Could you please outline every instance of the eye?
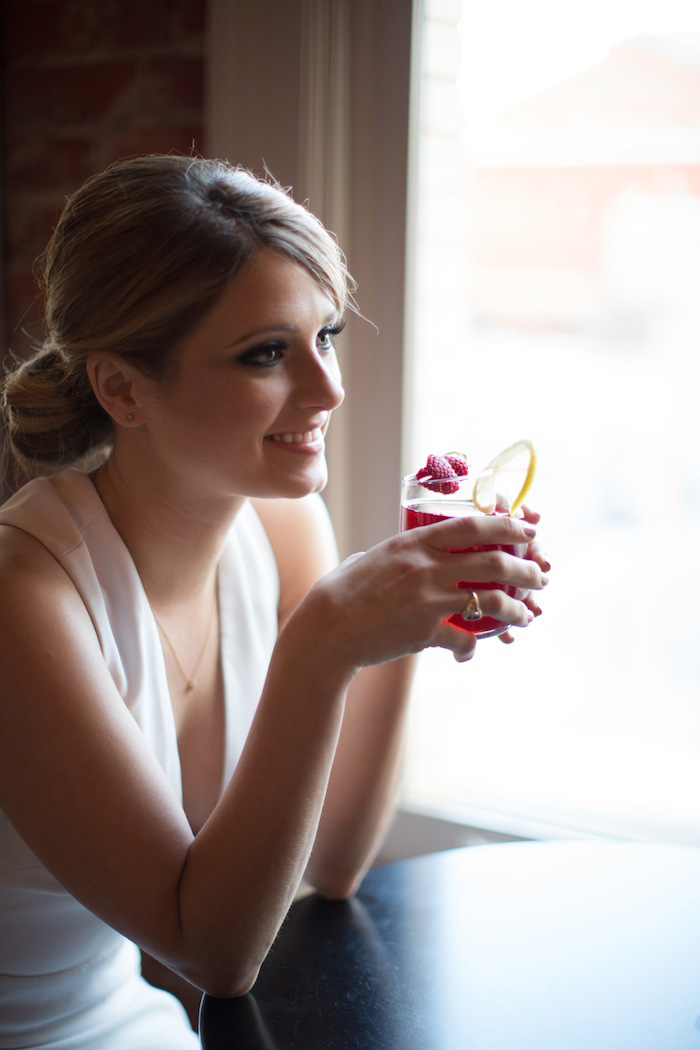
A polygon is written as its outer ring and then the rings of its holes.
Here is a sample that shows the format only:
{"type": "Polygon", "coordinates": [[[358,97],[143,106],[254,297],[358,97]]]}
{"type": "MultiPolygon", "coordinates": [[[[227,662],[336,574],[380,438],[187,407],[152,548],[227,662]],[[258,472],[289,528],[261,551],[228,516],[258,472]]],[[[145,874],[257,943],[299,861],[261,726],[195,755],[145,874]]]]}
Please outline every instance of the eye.
{"type": "Polygon", "coordinates": [[[244,353],[238,360],[242,364],[257,368],[269,368],[278,363],[282,358],[285,348],[284,344],[278,343],[269,343],[252,348],[244,353]]]}
{"type": "Polygon", "coordinates": [[[319,333],[317,337],[317,345],[319,350],[327,352],[335,348],[335,337],[341,333],[345,326],[345,321],[341,320],[337,324],[325,326],[319,333]]]}

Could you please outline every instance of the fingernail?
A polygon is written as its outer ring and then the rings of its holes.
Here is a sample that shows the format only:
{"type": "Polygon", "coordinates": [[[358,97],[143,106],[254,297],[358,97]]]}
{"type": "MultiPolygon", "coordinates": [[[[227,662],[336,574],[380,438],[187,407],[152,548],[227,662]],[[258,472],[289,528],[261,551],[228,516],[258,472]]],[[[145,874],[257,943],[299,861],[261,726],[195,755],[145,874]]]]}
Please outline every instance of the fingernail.
{"type": "Polygon", "coordinates": [[[528,537],[533,538],[536,534],[536,529],[533,525],[529,524],[523,524],[523,531],[528,537]]]}
{"type": "Polygon", "coordinates": [[[541,581],[542,587],[546,587],[548,585],[549,581],[549,577],[543,574],[541,578],[541,581]]]}

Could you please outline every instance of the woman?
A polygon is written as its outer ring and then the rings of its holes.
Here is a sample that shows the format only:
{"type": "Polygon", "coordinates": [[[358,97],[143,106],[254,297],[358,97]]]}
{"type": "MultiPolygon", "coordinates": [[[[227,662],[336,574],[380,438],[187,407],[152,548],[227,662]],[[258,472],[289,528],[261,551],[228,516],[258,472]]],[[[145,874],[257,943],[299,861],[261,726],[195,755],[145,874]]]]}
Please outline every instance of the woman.
{"type": "MultiPolygon", "coordinates": [[[[6,377],[3,399],[8,441],[18,461],[36,477],[0,510],[0,667],[0,865],[0,1047],[190,1049],[198,1044],[176,1000],[141,980],[137,946],[203,990],[226,997],[249,990],[303,877],[329,897],[351,894],[371,861],[390,819],[397,781],[412,653],[436,644],[467,660],[474,640],[444,621],[461,606],[457,579],[493,580],[537,590],[546,582],[543,559],[446,552],[480,542],[533,542],[533,524],[493,518],[450,522],[398,536],[336,567],[333,535],[317,494],[325,485],[324,437],[343,395],[334,344],[348,302],[347,280],[339,250],[317,221],[278,189],[222,163],[168,156],[125,161],[94,177],[67,202],[44,259],[48,341],[35,357],[6,377]]],[[[534,608],[487,589],[479,594],[484,612],[519,626],[531,621],[534,608]]]]}

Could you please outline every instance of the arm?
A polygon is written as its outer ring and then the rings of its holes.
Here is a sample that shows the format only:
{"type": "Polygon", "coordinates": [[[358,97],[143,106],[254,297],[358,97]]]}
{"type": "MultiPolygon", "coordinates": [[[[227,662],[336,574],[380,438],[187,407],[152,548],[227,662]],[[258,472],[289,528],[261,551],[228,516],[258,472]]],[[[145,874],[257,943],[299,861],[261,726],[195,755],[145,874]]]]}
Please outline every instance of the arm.
{"type": "Polygon", "coordinates": [[[306,877],[321,893],[333,898],[349,896],[355,891],[387,834],[394,815],[403,765],[406,719],[414,665],[414,657],[405,657],[400,660],[364,669],[357,676],[350,687],[345,715],[320,822],[306,877]]]}
{"type": "MultiPolygon", "coordinates": [[[[523,525],[502,519],[457,519],[395,537],[333,570],[313,587],[283,627],[242,757],[219,803],[195,839],[179,802],[109,676],[88,613],[64,570],[38,542],[12,528],[0,527],[0,572],[4,584],[0,609],[0,660],[4,683],[0,695],[0,803],[21,836],[68,891],[101,918],[201,988],[221,997],[240,994],[249,989],[286,913],[311,855],[342,724],[347,687],[361,668],[386,663],[434,644],[465,655],[473,643],[444,620],[459,607],[455,581],[465,577],[535,588],[542,585],[538,566],[496,552],[456,555],[447,551],[480,543],[523,542],[523,525]]],[[[525,605],[488,591],[486,611],[514,623],[528,622],[525,605]]]]}
{"type": "Polygon", "coordinates": [[[0,696],[0,805],[23,838],[66,889],[98,916],[197,985],[218,995],[237,994],[249,988],[295,894],[311,849],[339,729],[349,671],[297,659],[305,631],[278,645],[244,756],[222,800],[196,839],[161,769],[111,681],[88,612],[61,567],[39,543],[19,531],[1,527],[0,559],[4,598],[0,606],[0,664],[4,673],[0,696]]]}
{"type": "MultiPolygon", "coordinates": [[[[315,843],[305,878],[329,897],[342,897],[353,893],[387,833],[394,812],[401,772],[406,716],[415,660],[411,656],[360,670],[350,686],[343,721],[315,843]]],[[[257,501],[255,505],[274,548],[279,568],[281,588],[280,615],[284,624],[311,587],[337,564],[337,550],[326,508],[318,496],[300,500],[257,501]]]]}

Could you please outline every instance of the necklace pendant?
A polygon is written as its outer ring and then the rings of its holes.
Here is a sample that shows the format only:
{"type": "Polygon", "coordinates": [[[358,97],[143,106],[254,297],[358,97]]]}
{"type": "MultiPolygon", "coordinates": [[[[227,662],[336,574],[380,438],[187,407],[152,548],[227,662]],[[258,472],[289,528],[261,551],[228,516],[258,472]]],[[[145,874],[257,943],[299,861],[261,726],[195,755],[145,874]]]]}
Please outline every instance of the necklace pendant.
{"type": "Polygon", "coordinates": [[[156,616],[154,611],[153,616],[156,624],[164,639],[167,643],[172,655],[185,683],[184,690],[186,694],[194,690],[197,684],[195,677],[199,669],[206,651],[215,617],[217,605],[215,593],[206,634],[196,663],[190,676],[188,676],[186,671],[171,640],[164,627],[156,616]]]}

